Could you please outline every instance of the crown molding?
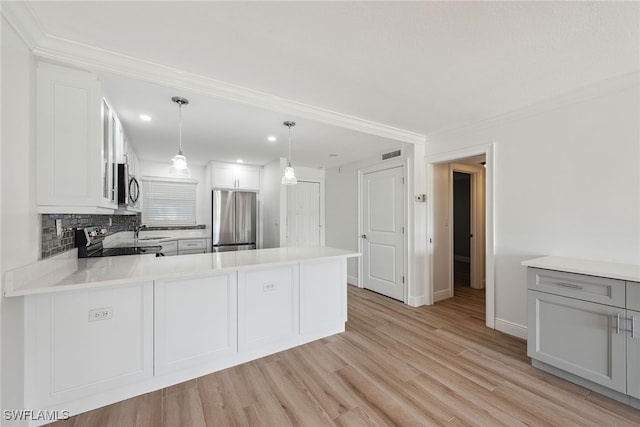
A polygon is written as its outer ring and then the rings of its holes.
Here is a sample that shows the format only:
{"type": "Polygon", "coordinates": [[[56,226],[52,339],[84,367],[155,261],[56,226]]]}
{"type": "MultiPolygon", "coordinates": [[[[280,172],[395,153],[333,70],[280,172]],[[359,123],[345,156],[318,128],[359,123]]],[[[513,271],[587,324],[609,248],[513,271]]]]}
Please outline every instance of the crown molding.
{"type": "Polygon", "coordinates": [[[103,71],[162,85],[188,90],[217,98],[249,105],[259,108],[282,112],[304,118],[364,133],[413,144],[426,142],[424,135],[303,103],[283,98],[182,70],[83,44],[51,36],[47,36],[40,45],[32,49],[34,55],[43,58],[63,62],[96,72],[103,71]]]}
{"type": "Polygon", "coordinates": [[[44,32],[41,30],[41,26],[31,8],[25,1],[0,1],[0,11],[7,21],[29,48],[32,50],[46,37],[44,32]]]}
{"type": "Polygon", "coordinates": [[[405,143],[420,144],[425,143],[425,135],[303,103],[221,81],[197,74],[89,45],[46,34],[28,4],[24,2],[2,2],[3,7],[10,3],[6,15],[35,56],[57,62],[69,64],[93,72],[108,72],[148,82],[191,91],[220,99],[274,111],[279,111],[299,117],[405,143]]]}
{"type": "Polygon", "coordinates": [[[429,133],[425,137],[427,144],[434,143],[443,135],[455,136],[500,125],[506,122],[519,120],[538,115],[557,109],[584,102],[610,94],[634,88],[640,87],[640,70],[620,75],[569,91],[562,94],[525,107],[502,114],[450,128],[443,129],[429,133]]]}

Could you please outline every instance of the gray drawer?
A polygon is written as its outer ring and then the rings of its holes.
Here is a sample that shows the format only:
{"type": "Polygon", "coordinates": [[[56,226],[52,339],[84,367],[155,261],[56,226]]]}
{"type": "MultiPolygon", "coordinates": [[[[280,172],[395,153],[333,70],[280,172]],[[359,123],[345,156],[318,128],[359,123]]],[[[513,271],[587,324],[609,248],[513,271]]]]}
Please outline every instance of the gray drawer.
{"type": "Polygon", "coordinates": [[[527,273],[527,277],[528,289],[574,298],[586,301],[594,302],[622,308],[625,308],[625,282],[620,280],[564,272],[534,268],[529,267],[527,273]]]}
{"type": "Polygon", "coordinates": [[[633,310],[640,311],[640,282],[626,282],[627,302],[627,309],[633,310]]]}
{"type": "Polygon", "coordinates": [[[187,250],[191,251],[198,250],[205,252],[207,247],[206,243],[206,239],[180,239],[178,243],[178,250],[180,251],[187,250]]]}
{"type": "Polygon", "coordinates": [[[177,251],[178,246],[176,240],[172,241],[164,242],[160,243],[161,247],[162,247],[161,252],[165,254],[165,255],[169,253],[175,254],[177,251]]]}

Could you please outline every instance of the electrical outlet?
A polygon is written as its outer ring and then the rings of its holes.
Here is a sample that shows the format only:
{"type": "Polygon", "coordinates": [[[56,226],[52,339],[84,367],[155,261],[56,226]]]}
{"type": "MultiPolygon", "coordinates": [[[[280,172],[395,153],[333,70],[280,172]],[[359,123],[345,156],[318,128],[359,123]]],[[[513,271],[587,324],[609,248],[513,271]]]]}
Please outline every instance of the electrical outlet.
{"type": "Polygon", "coordinates": [[[110,319],[113,317],[113,309],[112,307],[109,307],[105,308],[101,308],[97,309],[89,310],[89,320],[90,322],[110,319]]]}
{"type": "Polygon", "coordinates": [[[276,285],[274,282],[270,282],[268,283],[264,283],[263,286],[263,292],[271,292],[276,290],[276,285]]]}

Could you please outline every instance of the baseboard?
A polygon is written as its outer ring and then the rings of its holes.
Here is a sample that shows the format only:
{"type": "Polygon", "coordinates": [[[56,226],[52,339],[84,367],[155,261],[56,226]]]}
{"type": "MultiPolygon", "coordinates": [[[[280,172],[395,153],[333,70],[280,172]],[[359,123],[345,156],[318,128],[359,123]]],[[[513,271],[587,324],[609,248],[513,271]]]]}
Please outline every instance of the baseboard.
{"type": "Polygon", "coordinates": [[[527,340],[527,327],[522,325],[511,322],[500,318],[495,318],[495,329],[501,332],[527,340]]]}
{"type": "Polygon", "coordinates": [[[357,276],[349,275],[347,277],[347,283],[356,286],[358,286],[358,278],[357,276]]]}
{"type": "Polygon", "coordinates": [[[455,255],[454,258],[455,261],[465,262],[466,263],[470,263],[470,257],[467,256],[455,255]]]}
{"type": "Polygon", "coordinates": [[[415,307],[419,307],[427,304],[427,299],[426,295],[420,295],[422,296],[410,297],[409,298],[407,304],[410,306],[415,307]]]}
{"type": "Polygon", "coordinates": [[[433,297],[434,302],[440,301],[448,298],[452,297],[451,293],[449,289],[445,289],[447,290],[443,290],[434,292],[433,297]]]}
{"type": "Polygon", "coordinates": [[[535,359],[532,359],[532,366],[543,371],[574,383],[580,386],[591,390],[622,403],[628,405],[634,406],[634,402],[630,402],[631,397],[581,377],[535,359]]]}

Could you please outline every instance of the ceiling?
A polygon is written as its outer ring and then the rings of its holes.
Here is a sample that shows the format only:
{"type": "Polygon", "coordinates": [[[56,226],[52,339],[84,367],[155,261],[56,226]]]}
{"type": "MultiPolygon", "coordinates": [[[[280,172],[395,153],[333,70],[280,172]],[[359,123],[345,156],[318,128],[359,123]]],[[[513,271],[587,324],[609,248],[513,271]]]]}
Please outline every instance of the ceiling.
{"type": "MultiPolygon", "coordinates": [[[[605,79],[640,70],[640,2],[624,2],[204,2],[165,1],[161,2],[45,2],[27,2],[37,25],[46,38],[42,46],[62,40],[99,52],[115,52],[141,64],[174,69],[178,80],[182,71],[215,80],[241,90],[254,91],[315,108],[327,117],[345,115],[368,126],[372,123],[423,135],[496,116],[605,79]]],[[[183,149],[192,164],[214,159],[261,164],[286,154],[286,119],[299,122],[293,130],[293,164],[328,168],[406,145],[406,139],[364,131],[328,119],[314,120],[296,111],[230,100],[197,91],[179,90],[181,83],[166,85],[142,81],[105,66],[98,73],[129,137],[142,159],[166,161],[175,154],[177,143],[177,107],[169,99],[175,95],[185,96],[192,102],[183,108],[183,149]],[[137,119],[140,113],[149,113],[154,119],[146,124],[137,119]],[[268,134],[278,135],[276,144],[265,141],[268,134]]]]}

